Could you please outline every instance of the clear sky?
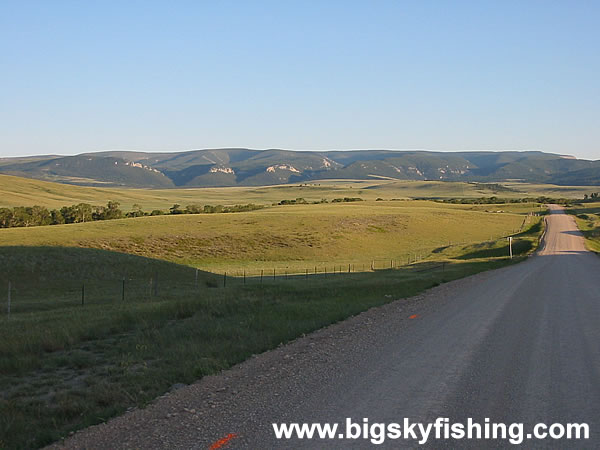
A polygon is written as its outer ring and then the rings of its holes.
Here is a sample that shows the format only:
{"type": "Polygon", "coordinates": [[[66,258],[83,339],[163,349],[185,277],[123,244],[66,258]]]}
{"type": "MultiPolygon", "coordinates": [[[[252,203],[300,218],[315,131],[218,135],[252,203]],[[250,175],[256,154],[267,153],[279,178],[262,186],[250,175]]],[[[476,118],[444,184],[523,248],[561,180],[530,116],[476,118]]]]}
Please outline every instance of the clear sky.
{"type": "Polygon", "coordinates": [[[224,147],[311,149],[354,149],[363,148],[461,150],[534,149],[600,160],[600,1],[373,1],[151,1],[120,1],[0,0],[0,156],[58,153],[70,154],[109,149],[172,150],[224,147]]]}

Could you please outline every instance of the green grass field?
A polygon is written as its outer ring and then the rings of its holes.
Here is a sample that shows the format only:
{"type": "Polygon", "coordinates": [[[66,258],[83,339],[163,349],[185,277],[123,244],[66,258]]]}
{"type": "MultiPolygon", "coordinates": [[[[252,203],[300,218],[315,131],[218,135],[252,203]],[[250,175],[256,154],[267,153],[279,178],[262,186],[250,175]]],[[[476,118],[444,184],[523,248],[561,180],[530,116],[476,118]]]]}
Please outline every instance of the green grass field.
{"type": "Polygon", "coordinates": [[[174,262],[216,272],[228,271],[232,274],[245,270],[255,274],[262,270],[287,270],[291,272],[303,272],[307,269],[321,271],[332,266],[354,264],[357,270],[367,267],[375,260],[376,268],[387,267],[390,260],[397,260],[399,264],[408,263],[409,259],[428,257],[435,248],[458,243],[471,243],[491,240],[516,232],[524,222],[524,214],[540,209],[533,204],[489,205],[450,205],[427,201],[403,201],[399,202],[359,202],[353,203],[277,206],[247,213],[159,216],[43,227],[0,229],[0,245],[59,246],[85,247],[116,251],[174,262]]]}
{"type": "Polygon", "coordinates": [[[460,182],[406,181],[386,179],[376,179],[367,181],[351,180],[323,180],[305,185],[289,185],[258,187],[175,189],[154,190],[148,189],[126,189],[85,187],[48,182],[4,175],[0,175],[0,207],[29,206],[37,205],[54,208],[83,202],[103,206],[109,199],[120,202],[123,209],[130,210],[134,204],[140,204],[145,211],[156,209],[167,209],[174,204],[219,204],[254,203],[268,205],[288,199],[304,198],[309,201],[319,201],[324,198],[329,200],[342,197],[360,197],[366,200],[374,200],[381,198],[387,200],[417,198],[486,197],[495,196],[509,198],[534,197],[543,196],[574,198],[582,198],[585,193],[596,192],[598,188],[588,186],[578,187],[527,184],[515,182],[502,183],[510,189],[499,190],[481,185],[460,182]]]}
{"type": "MultiPolygon", "coordinates": [[[[346,193],[337,190],[330,198],[348,195],[371,199],[363,202],[276,206],[244,213],[160,216],[42,227],[0,229],[0,300],[0,448],[33,448],[53,442],[70,431],[105,420],[133,406],[142,406],[177,383],[188,383],[302,335],[365,310],[463,276],[517,262],[536,248],[542,225],[537,204],[459,205],[422,201],[374,201],[379,195],[361,194],[355,184],[346,193]],[[515,235],[514,259],[509,261],[506,235],[515,235]],[[11,316],[6,315],[8,282],[11,286],[11,316]]],[[[278,199],[299,197],[292,187],[252,188],[256,194],[240,197],[240,187],[233,191],[214,189],[222,194],[222,204],[255,202],[253,195],[273,195],[278,199]]],[[[101,189],[68,187],[95,191],[99,204],[108,201],[101,189]]],[[[151,191],[139,191],[150,197],[164,195],[151,191]]],[[[342,182],[331,183],[331,190],[341,189],[342,182]]]]}

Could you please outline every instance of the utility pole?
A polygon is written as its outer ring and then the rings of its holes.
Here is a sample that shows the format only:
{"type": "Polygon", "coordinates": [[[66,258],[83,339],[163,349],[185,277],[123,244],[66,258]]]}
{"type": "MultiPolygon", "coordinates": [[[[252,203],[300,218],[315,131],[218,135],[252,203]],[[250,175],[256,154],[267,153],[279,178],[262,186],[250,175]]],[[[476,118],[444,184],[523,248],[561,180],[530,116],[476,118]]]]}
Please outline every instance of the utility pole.
{"type": "Polygon", "coordinates": [[[509,248],[510,256],[511,260],[513,258],[512,245],[512,240],[513,240],[512,236],[508,238],[509,242],[509,248]]]}

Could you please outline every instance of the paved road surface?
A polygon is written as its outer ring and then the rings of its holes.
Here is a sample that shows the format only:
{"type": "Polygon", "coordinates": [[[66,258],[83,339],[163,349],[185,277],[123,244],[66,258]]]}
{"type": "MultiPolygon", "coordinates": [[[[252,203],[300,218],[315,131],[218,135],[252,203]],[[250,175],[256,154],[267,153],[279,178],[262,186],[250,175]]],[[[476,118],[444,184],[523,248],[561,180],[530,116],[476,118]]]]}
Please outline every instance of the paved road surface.
{"type": "MultiPolygon", "coordinates": [[[[272,431],[271,422],[343,422],[347,416],[359,421],[366,417],[372,422],[431,421],[444,416],[456,422],[470,417],[482,423],[486,417],[495,422],[553,423],[582,422],[590,424],[591,434],[589,441],[525,441],[525,448],[600,448],[600,258],[586,250],[572,218],[555,207],[547,220],[545,243],[539,254],[523,263],[443,285],[418,298],[396,302],[365,313],[260,356],[218,376],[208,378],[159,400],[151,407],[78,434],[66,443],[70,447],[103,448],[206,448],[226,435],[235,434],[223,448],[370,448],[368,440],[276,441],[272,431]]],[[[430,448],[509,448],[507,441],[464,441],[430,441],[430,448]]],[[[414,441],[387,441],[377,448],[416,448],[414,441]]]]}

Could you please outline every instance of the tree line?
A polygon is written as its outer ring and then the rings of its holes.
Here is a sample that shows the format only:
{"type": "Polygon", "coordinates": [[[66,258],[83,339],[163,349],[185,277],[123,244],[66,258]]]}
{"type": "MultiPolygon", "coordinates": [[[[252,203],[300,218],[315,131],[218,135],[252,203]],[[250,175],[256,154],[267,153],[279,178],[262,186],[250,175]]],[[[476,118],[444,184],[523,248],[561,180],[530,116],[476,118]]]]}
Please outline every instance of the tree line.
{"type": "Polygon", "coordinates": [[[578,201],[576,199],[554,198],[544,196],[536,197],[510,198],[502,198],[494,196],[490,197],[468,198],[456,198],[442,199],[428,198],[437,202],[457,204],[496,204],[519,203],[540,203],[545,204],[552,203],[568,205],[578,201]]]}
{"type": "Polygon", "coordinates": [[[189,205],[183,208],[178,204],[173,205],[168,211],[157,209],[147,212],[143,211],[140,205],[134,203],[132,210],[124,213],[120,208],[120,202],[110,201],[104,206],[96,206],[86,203],[81,203],[62,207],[58,209],[51,209],[41,206],[19,206],[11,208],[0,208],[0,228],[25,227],[79,223],[126,218],[172,214],[188,214],[225,213],[249,211],[263,208],[263,206],[254,204],[227,206],[219,205],[189,205]]]}
{"type": "Polygon", "coordinates": [[[600,193],[595,192],[590,194],[584,194],[583,200],[579,200],[571,198],[556,198],[544,196],[535,197],[511,198],[503,198],[495,196],[475,198],[455,198],[443,199],[427,198],[435,201],[444,203],[465,204],[494,204],[517,203],[531,203],[533,202],[547,204],[552,203],[556,204],[571,205],[576,203],[589,202],[598,202],[600,199],[600,193]]]}

